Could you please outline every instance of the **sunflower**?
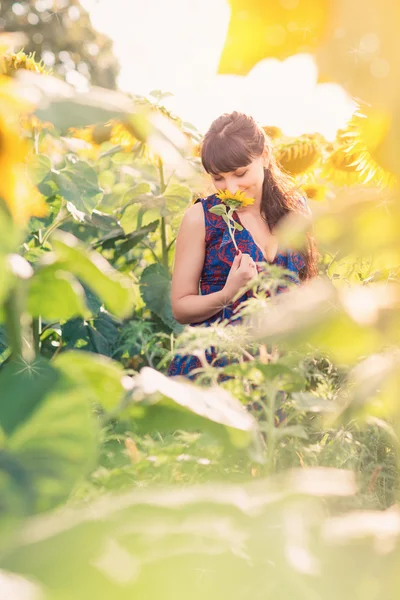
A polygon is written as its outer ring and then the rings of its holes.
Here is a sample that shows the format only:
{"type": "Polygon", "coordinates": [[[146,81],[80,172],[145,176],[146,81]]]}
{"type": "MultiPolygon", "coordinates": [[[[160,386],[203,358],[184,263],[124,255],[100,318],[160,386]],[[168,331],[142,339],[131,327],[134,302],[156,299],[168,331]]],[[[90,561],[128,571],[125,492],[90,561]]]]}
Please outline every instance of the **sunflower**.
{"type": "Polygon", "coordinates": [[[388,125],[385,120],[384,115],[367,107],[358,106],[356,111],[348,123],[346,129],[338,131],[335,150],[329,157],[326,165],[327,171],[326,175],[331,177],[338,185],[356,183],[377,185],[390,188],[396,186],[396,177],[381,166],[374,156],[379,153],[379,148],[387,132],[388,125]]]}
{"type": "Polygon", "coordinates": [[[233,194],[227,190],[218,190],[216,197],[222,201],[226,205],[233,209],[254,204],[255,199],[246,196],[245,192],[238,190],[233,194]]]}
{"type": "Polygon", "coordinates": [[[301,190],[306,194],[307,198],[316,201],[322,201],[326,198],[327,194],[327,187],[323,185],[315,183],[306,183],[301,186],[301,190]]]}
{"type": "Polygon", "coordinates": [[[27,55],[25,52],[21,51],[17,53],[7,53],[0,57],[0,70],[4,75],[13,76],[18,70],[22,69],[43,74],[50,74],[50,70],[45,68],[43,61],[36,61],[34,52],[27,55]]]}
{"type": "Polygon", "coordinates": [[[277,145],[274,150],[275,157],[281,169],[293,176],[295,176],[306,173],[315,168],[321,157],[320,141],[315,135],[304,135],[287,142],[277,145]]]}
{"type": "Polygon", "coordinates": [[[275,140],[282,137],[282,131],[279,127],[270,125],[272,126],[262,126],[262,128],[264,132],[271,140],[275,140]]]}
{"type": "Polygon", "coordinates": [[[27,176],[26,171],[22,163],[26,160],[27,154],[27,146],[16,131],[12,130],[6,122],[0,117],[0,171],[2,175],[0,179],[0,197],[4,202],[10,214],[16,223],[20,225],[24,225],[30,216],[45,216],[47,212],[47,206],[43,197],[34,186],[31,185],[27,176]]]}

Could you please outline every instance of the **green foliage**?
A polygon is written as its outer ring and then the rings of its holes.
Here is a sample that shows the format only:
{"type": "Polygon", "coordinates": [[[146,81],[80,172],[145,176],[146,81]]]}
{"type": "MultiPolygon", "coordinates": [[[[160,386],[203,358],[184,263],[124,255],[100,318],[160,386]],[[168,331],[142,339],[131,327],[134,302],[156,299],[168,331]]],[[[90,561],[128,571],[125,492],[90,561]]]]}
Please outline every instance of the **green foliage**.
{"type": "Polygon", "coordinates": [[[77,74],[88,79],[93,85],[97,85],[107,88],[115,88],[115,83],[119,68],[118,63],[112,52],[112,42],[108,37],[95,31],[92,26],[89,15],[78,0],[68,0],[57,3],[40,4],[32,0],[24,0],[19,3],[19,11],[12,8],[16,3],[12,0],[2,0],[0,7],[0,17],[3,30],[11,32],[26,32],[26,42],[22,43],[26,53],[34,52],[37,60],[41,59],[44,51],[51,52],[51,62],[45,63],[52,67],[56,74],[64,78],[71,69],[77,74]]]}
{"type": "Polygon", "coordinates": [[[171,287],[169,275],[164,266],[156,263],[147,267],[142,273],[140,281],[140,288],[143,299],[149,309],[162,319],[162,321],[176,333],[182,331],[182,326],[173,318],[170,298],[171,294],[171,287]]]}
{"type": "MultiPolygon", "coordinates": [[[[144,99],[132,110],[132,99],[103,89],[76,96],[68,85],[40,78],[34,84],[41,98],[36,114],[52,121],[60,131],[118,117],[131,147],[107,139],[101,147],[80,145],[69,135],[41,132],[31,142],[35,152],[27,168],[31,178],[47,199],[48,216],[32,218],[23,232],[0,210],[0,312],[8,332],[0,328],[0,527],[0,587],[11,571],[33,579],[49,599],[95,598],[248,598],[393,598],[399,535],[396,511],[360,513],[353,509],[386,509],[398,500],[398,309],[398,295],[391,287],[398,274],[385,264],[396,252],[398,216],[387,218],[366,198],[332,215],[327,211],[315,225],[325,232],[327,250],[321,261],[321,279],[274,298],[279,285],[291,284],[290,273],[273,264],[252,285],[254,296],[241,306],[244,323],[185,328],[174,320],[170,301],[172,258],[178,224],[198,185],[177,175],[183,160],[197,172],[198,164],[175,135],[170,141],[156,119],[167,118],[177,133],[198,143],[198,133],[162,108],[163,92],[153,92],[154,106],[144,99]],[[173,351],[195,354],[203,361],[195,383],[163,375],[173,351]],[[210,365],[203,359],[210,345],[227,365],[210,365]],[[354,256],[356,245],[378,253],[377,258],[354,256]],[[31,517],[67,503],[71,510],[31,517]],[[175,160],[158,155],[157,148],[168,148],[175,160]],[[113,497],[110,493],[124,490],[125,496],[113,497]]],[[[225,216],[225,208],[215,207],[214,212],[225,216]]],[[[105,127],[110,135],[116,124],[105,127]]]]}
{"type": "Polygon", "coordinates": [[[63,170],[53,173],[53,178],[58,187],[59,193],[64,199],[73,203],[76,209],[87,215],[91,215],[93,211],[98,205],[101,200],[103,193],[102,189],[98,185],[98,181],[97,174],[94,168],[84,161],[77,161],[67,165],[63,170]]]}

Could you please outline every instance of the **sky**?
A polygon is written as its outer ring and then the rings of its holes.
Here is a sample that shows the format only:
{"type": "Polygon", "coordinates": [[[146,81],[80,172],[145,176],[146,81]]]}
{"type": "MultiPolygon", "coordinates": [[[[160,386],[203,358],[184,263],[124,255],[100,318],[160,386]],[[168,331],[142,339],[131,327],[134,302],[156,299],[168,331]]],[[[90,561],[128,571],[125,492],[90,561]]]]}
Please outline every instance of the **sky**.
{"type": "Polygon", "coordinates": [[[191,123],[204,133],[214,119],[223,113],[238,110],[251,115],[262,125],[272,125],[280,127],[286,135],[295,136],[304,133],[321,132],[329,141],[334,139],[337,129],[343,127],[353,112],[353,104],[343,89],[335,84],[317,84],[317,69],[311,54],[296,55],[284,61],[266,59],[258,63],[246,76],[218,75],[217,69],[229,23],[230,9],[227,0],[81,0],[82,5],[89,11],[94,27],[114,39],[114,51],[122,66],[118,82],[121,90],[147,96],[152,90],[159,89],[174,95],[165,100],[165,105],[182,119],[191,123]]]}

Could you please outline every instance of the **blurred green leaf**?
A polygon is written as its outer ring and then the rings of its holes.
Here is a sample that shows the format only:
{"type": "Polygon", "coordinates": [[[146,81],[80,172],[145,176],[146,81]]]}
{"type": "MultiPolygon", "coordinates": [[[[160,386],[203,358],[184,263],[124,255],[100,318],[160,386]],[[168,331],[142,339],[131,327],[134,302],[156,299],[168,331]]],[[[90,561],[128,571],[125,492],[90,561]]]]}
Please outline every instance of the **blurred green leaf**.
{"type": "Polygon", "coordinates": [[[121,364],[104,356],[96,355],[83,351],[70,351],[60,354],[54,361],[55,366],[75,381],[90,389],[97,402],[106,410],[110,410],[116,407],[121,400],[124,393],[124,388],[122,384],[122,379],[124,372],[121,364]]]}
{"type": "Polygon", "coordinates": [[[398,548],[397,511],[370,512],[368,521],[358,512],[331,518],[321,497],[344,499],[354,494],[355,486],[351,473],[333,469],[301,469],[260,481],[226,485],[211,483],[205,485],[134,490],[117,497],[108,496],[86,506],[31,519],[14,537],[12,546],[2,554],[2,568],[28,575],[48,590],[52,600],[84,600],[88,598],[126,600],[135,597],[141,600],[172,599],[210,600],[256,598],[278,598],[284,600],[319,598],[326,600],[365,600],[365,569],[374,574],[379,598],[395,598],[398,548]],[[376,544],[381,539],[394,541],[383,557],[376,544]]]}
{"type": "Polygon", "coordinates": [[[13,360],[3,367],[0,373],[0,427],[8,436],[12,434],[33,416],[48,392],[53,388],[59,378],[57,371],[45,360],[40,358],[28,363],[21,359],[13,360]]]}
{"type": "Polygon", "coordinates": [[[47,155],[41,154],[34,154],[31,158],[27,167],[30,178],[33,184],[37,185],[42,182],[44,178],[48,175],[51,170],[52,166],[51,161],[47,155]]]}
{"type": "Polygon", "coordinates": [[[337,411],[334,403],[320,396],[319,397],[309,392],[294,392],[291,396],[295,406],[299,409],[308,412],[314,412],[331,413],[337,411]]]}
{"type": "Polygon", "coordinates": [[[258,425],[256,421],[246,410],[228,391],[216,386],[212,388],[203,389],[191,383],[171,379],[149,367],[144,367],[136,378],[135,382],[138,387],[133,391],[133,398],[137,398],[144,394],[142,400],[134,404],[132,410],[140,428],[151,431],[165,431],[181,429],[195,429],[208,430],[213,434],[239,448],[243,448],[251,444],[260,442],[258,425]]]}
{"type": "Polygon", "coordinates": [[[69,271],[79,278],[103,301],[110,312],[121,317],[129,315],[133,310],[133,286],[129,279],[120,275],[97,251],[87,252],[74,236],[65,232],[58,231],[52,237],[52,242],[57,262],[61,268],[69,271]]]}
{"type": "Polygon", "coordinates": [[[53,171],[53,178],[58,186],[60,195],[67,200],[73,203],[78,210],[86,214],[91,215],[93,211],[99,203],[103,194],[103,190],[99,187],[98,182],[97,174],[94,168],[84,161],[76,161],[60,171],[53,171]]]}
{"type": "Polygon", "coordinates": [[[85,293],[83,288],[77,279],[69,272],[60,268],[57,264],[40,267],[29,281],[28,296],[28,310],[33,317],[37,317],[41,316],[46,320],[51,321],[66,320],[79,315],[87,316],[89,312],[85,302],[85,293]]]}
{"type": "Polygon", "coordinates": [[[126,235],[122,232],[115,235],[108,235],[96,241],[95,246],[96,247],[100,246],[105,249],[112,248],[118,248],[118,254],[124,254],[130,250],[148,236],[148,234],[153,232],[157,229],[159,221],[154,221],[148,225],[132,232],[126,235]]]}
{"type": "Polygon", "coordinates": [[[41,511],[49,509],[66,499],[79,479],[84,476],[93,465],[96,453],[97,437],[96,427],[91,414],[89,402],[94,400],[94,396],[89,386],[83,386],[81,380],[74,381],[72,374],[60,378],[56,386],[50,384],[44,400],[35,412],[12,436],[7,442],[6,449],[20,465],[27,474],[35,496],[35,501],[31,511],[41,511]]]}
{"type": "Polygon", "coordinates": [[[77,93],[74,87],[55,77],[24,71],[18,71],[18,79],[29,88],[35,88],[35,98],[39,93],[40,99],[36,114],[41,121],[50,121],[62,134],[67,133],[70,128],[79,128],[98,123],[104,123],[113,118],[123,118],[133,110],[134,104],[131,98],[119,92],[94,86],[87,92],[77,93]]]}
{"type": "Polygon", "coordinates": [[[171,283],[169,273],[162,264],[154,263],[144,269],[140,281],[140,291],[143,299],[147,307],[163,320],[165,324],[176,333],[180,332],[184,328],[173,318],[170,298],[171,290],[171,283]]]}
{"type": "Polygon", "coordinates": [[[169,212],[183,211],[188,205],[192,197],[192,193],[189,187],[181,184],[171,183],[167,187],[163,195],[167,207],[169,212]]]}

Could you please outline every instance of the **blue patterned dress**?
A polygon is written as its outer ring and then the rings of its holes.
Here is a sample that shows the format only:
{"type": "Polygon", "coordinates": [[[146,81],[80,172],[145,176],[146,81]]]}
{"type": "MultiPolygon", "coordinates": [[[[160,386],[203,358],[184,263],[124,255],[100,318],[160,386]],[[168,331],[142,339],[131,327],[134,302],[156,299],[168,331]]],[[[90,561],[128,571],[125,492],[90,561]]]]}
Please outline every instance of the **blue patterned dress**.
{"type": "MultiPolygon", "coordinates": [[[[200,280],[200,289],[202,296],[221,290],[224,286],[236,253],[227,225],[221,216],[211,213],[208,209],[222,202],[214,194],[206,198],[195,200],[203,204],[205,223],[205,258],[200,280]]],[[[202,367],[199,358],[193,355],[184,355],[176,354],[170,364],[167,372],[169,376],[184,376],[194,380],[198,374],[191,371],[202,367]]],[[[235,239],[238,247],[242,253],[248,253],[255,262],[267,262],[262,251],[255,242],[250,232],[244,226],[241,231],[235,229],[235,239]]],[[[297,252],[280,253],[279,250],[274,260],[271,264],[278,265],[293,272],[295,276],[292,280],[298,283],[298,271],[305,266],[304,258],[297,252]]],[[[252,296],[253,292],[249,290],[241,297],[211,317],[201,322],[191,323],[192,327],[203,325],[209,326],[225,319],[229,321],[240,304],[252,296]]],[[[215,366],[223,366],[229,363],[225,356],[216,359],[216,350],[212,347],[206,351],[207,361],[215,366]]],[[[235,221],[241,224],[239,216],[236,211],[232,214],[235,221]]],[[[288,288],[283,286],[277,288],[277,294],[284,291],[288,288]]],[[[234,325],[239,319],[232,321],[234,325]]]]}

